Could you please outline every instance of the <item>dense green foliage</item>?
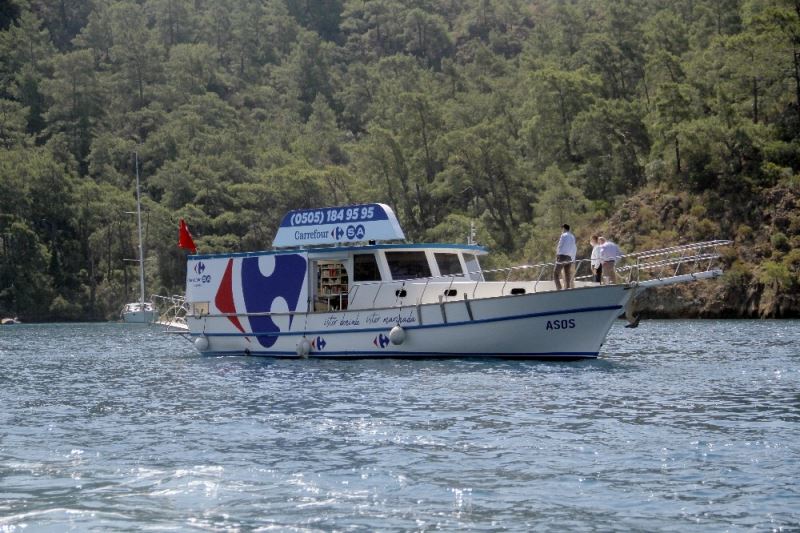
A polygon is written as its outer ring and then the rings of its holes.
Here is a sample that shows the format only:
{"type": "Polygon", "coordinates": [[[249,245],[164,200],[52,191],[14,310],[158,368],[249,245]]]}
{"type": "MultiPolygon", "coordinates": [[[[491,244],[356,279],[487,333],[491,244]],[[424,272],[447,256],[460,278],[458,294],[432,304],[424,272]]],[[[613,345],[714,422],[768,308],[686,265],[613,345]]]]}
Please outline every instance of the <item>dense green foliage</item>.
{"type": "Polygon", "coordinates": [[[186,218],[201,252],[268,248],[282,213],[293,208],[380,201],[393,206],[411,240],[465,240],[471,218],[478,223],[480,241],[494,250],[497,262],[550,259],[560,223],[571,222],[583,243],[592,231],[607,231],[628,250],[708,238],[736,238],[738,253],[725,282],[728,293],[769,292],[773,303],[752,313],[795,314],[800,282],[800,177],[800,0],[85,0],[81,1],[11,0],[0,7],[0,313],[32,320],[110,318],[137,290],[136,266],[123,260],[135,256],[135,208],[133,152],[139,153],[146,215],[147,280],[150,290],[168,295],[182,290],[185,262],[176,245],[178,218],[186,218]]]}

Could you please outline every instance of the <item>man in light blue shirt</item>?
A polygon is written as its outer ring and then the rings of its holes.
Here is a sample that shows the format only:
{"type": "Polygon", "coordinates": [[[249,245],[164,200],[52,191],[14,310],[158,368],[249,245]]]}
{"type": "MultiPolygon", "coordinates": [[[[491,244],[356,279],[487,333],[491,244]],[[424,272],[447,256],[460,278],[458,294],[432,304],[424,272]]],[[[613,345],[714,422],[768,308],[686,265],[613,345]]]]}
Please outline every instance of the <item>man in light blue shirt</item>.
{"type": "Polygon", "coordinates": [[[554,280],[557,290],[561,290],[561,272],[564,271],[565,288],[573,288],[572,273],[573,263],[575,259],[577,251],[576,240],[574,236],[570,231],[570,227],[567,223],[562,226],[563,231],[559,239],[556,250],[556,265],[554,271],[554,280]]]}

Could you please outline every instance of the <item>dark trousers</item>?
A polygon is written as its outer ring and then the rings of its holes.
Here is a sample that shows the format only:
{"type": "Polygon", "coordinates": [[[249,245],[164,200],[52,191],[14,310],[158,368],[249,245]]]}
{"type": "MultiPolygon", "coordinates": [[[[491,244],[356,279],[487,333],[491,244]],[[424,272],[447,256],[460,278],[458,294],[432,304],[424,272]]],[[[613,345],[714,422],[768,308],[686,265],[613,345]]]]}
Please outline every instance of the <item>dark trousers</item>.
{"type": "Polygon", "coordinates": [[[554,280],[557,290],[562,290],[561,281],[561,272],[564,271],[565,287],[568,288],[572,288],[572,273],[573,263],[571,257],[567,255],[557,255],[556,259],[556,263],[554,271],[554,280]]]}
{"type": "Polygon", "coordinates": [[[594,282],[599,283],[601,282],[602,278],[602,263],[595,268],[593,270],[594,278],[594,282]]]}

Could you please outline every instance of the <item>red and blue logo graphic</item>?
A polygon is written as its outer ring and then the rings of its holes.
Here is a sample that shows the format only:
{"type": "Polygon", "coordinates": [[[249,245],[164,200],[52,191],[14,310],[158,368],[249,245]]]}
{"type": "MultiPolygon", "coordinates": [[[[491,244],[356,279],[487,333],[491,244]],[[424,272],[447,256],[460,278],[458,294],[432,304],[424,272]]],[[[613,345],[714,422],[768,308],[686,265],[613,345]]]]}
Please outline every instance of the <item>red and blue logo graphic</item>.
{"type": "Polygon", "coordinates": [[[389,337],[383,334],[380,334],[374,338],[373,343],[375,346],[381,348],[381,349],[386,348],[390,342],[390,341],[389,337]]]}
{"type": "Polygon", "coordinates": [[[317,337],[311,341],[311,345],[312,349],[319,351],[322,351],[327,344],[327,342],[320,336],[317,337]]]}
{"type": "MultiPolygon", "coordinates": [[[[259,265],[259,257],[250,257],[241,259],[241,284],[246,310],[238,311],[233,295],[233,259],[230,258],[215,298],[215,306],[223,313],[227,314],[230,321],[240,332],[246,333],[239,318],[238,313],[258,314],[249,316],[250,327],[261,345],[268,348],[274,345],[281,330],[273,321],[271,316],[262,313],[271,313],[273,302],[278,298],[284,298],[291,314],[296,311],[305,281],[306,271],[306,261],[303,256],[295,254],[279,255],[274,257],[275,264],[273,272],[268,276],[262,275],[259,265]]],[[[290,314],[289,321],[290,329],[293,318],[290,314]]]]}
{"type": "Polygon", "coordinates": [[[194,271],[199,275],[200,275],[204,272],[206,268],[205,264],[201,261],[198,261],[194,266],[194,271]]]}
{"type": "Polygon", "coordinates": [[[362,223],[357,225],[348,225],[344,231],[339,225],[333,229],[332,232],[333,237],[337,240],[341,240],[344,235],[350,240],[363,240],[366,234],[366,228],[362,223]]]}

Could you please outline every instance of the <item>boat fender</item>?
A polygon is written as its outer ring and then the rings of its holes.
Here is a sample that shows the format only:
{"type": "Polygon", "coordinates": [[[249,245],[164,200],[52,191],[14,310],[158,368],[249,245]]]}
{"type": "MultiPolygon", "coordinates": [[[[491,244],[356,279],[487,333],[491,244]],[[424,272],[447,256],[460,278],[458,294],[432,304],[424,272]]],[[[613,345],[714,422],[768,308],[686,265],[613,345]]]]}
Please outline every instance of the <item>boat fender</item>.
{"type": "Polygon", "coordinates": [[[208,349],[210,344],[208,339],[204,334],[194,339],[194,345],[197,350],[202,352],[208,349]]]}
{"type": "Polygon", "coordinates": [[[299,357],[307,357],[310,352],[311,347],[309,342],[306,338],[302,338],[298,343],[296,347],[296,352],[299,357]]]}
{"type": "Polygon", "coordinates": [[[406,337],[406,332],[401,326],[397,325],[390,330],[389,334],[389,338],[392,343],[396,345],[400,345],[404,342],[406,337]]]}

